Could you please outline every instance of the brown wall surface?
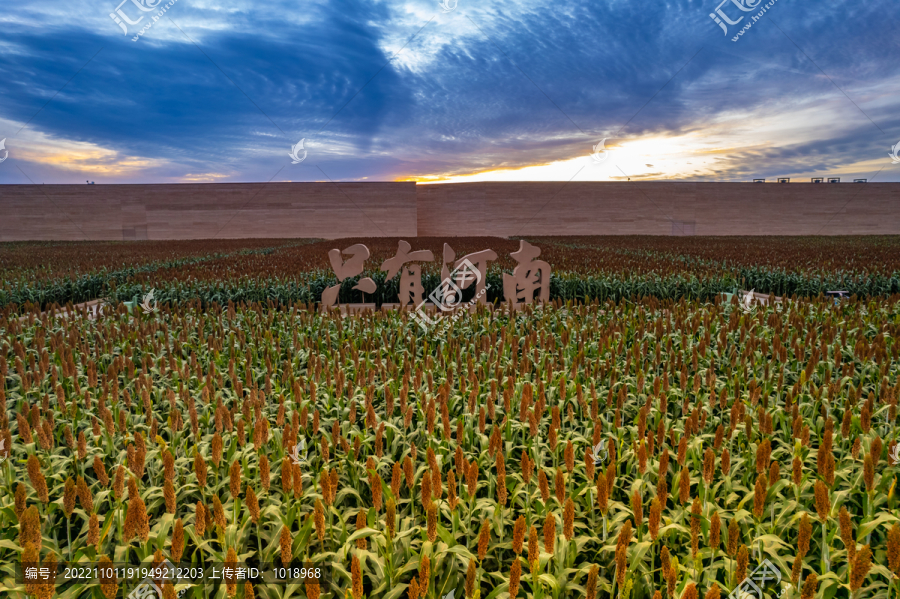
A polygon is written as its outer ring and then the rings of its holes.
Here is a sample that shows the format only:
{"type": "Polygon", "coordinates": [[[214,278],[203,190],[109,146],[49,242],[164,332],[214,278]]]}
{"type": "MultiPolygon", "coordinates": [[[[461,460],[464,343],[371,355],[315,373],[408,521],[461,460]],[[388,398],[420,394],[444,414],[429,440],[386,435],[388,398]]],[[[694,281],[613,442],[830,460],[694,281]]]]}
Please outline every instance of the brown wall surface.
{"type": "Polygon", "coordinates": [[[613,235],[618,234],[676,235],[789,235],[900,234],[900,183],[826,184],[631,182],[549,183],[531,182],[416,185],[412,183],[272,183],[125,185],[0,185],[0,241],[24,240],[246,238],[319,238],[397,236],[613,235]]]}
{"type": "Polygon", "coordinates": [[[114,185],[0,185],[0,241],[25,240],[84,240],[228,238],[316,238],[388,236],[416,236],[416,183],[278,183],[114,185]]]}
{"type": "Polygon", "coordinates": [[[671,235],[804,235],[900,234],[900,183],[837,184],[789,183],[579,182],[503,182],[497,183],[435,184],[417,186],[419,236],[611,235],[622,234],[671,235]]]}

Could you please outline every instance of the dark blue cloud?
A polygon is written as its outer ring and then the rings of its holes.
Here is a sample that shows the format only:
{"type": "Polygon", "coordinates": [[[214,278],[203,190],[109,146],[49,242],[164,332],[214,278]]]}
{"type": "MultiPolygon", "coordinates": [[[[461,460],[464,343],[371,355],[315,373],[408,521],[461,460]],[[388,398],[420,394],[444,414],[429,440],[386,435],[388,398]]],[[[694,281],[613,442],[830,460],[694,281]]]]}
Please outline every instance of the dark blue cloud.
{"type": "MultiPolygon", "coordinates": [[[[882,159],[900,136],[897,23],[900,8],[891,0],[822,2],[812,6],[793,0],[780,0],[735,43],[730,38],[751,19],[728,1],[722,11],[744,20],[725,36],[709,16],[717,0],[476,4],[461,0],[456,11],[442,15],[437,2],[341,2],[201,5],[179,0],[137,43],[123,35],[108,15],[116,5],[71,9],[63,2],[9,8],[0,57],[0,78],[6,87],[0,118],[12,160],[0,165],[0,183],[26,182],[15,167],[18,148],[25,157],[17,164],[31,176],[51,183],[104,178],[42,161],[29,147],[39,135],[45,143],[81,142],[153,163],[147,167],[109,176],[109,182],[170,181],[208,173],[228,181],[341,179],[381,179],[420,174],[451,174],[564,160],[584,154],[603,137],[619,141],[648,136],[673,137],[745,115],[733,128],[773,128],[767,147],[742,147],[736,132],[733,152],[720,155],[712,175],[728,179],[830,169],[882,159]],[[801,110],[807,119],[822,115],[813,139],[777,117],[801,110]],[[286,152],[303,137],[310,156],[301,164],[292,166],[286,152]],[[23,132],[16,131],[46,104],[23,132]]],[[[900,172],[888,166],[878,180],[900,180],[900,172]]],[[[139,14],[129,1],[122,10],[139,14]]]]}

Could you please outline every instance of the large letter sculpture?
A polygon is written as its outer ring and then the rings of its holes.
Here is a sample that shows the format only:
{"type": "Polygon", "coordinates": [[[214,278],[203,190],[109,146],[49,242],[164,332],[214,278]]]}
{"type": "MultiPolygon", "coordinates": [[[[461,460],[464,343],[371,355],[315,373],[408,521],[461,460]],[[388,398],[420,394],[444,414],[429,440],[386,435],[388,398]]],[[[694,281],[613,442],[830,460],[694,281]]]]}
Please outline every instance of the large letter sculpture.
{"type": "Polygon", "coordinates": [[[385,261],[381,266],[381,270],[387,271],[386,280],[392,280],[398,272],[402,272],[400,281],[399,300],[401,307],[410,305],[417,306],[424,300],[424,288],[421,281],[421,265],[417,264],[406,265],[411,262],[430,262],[434,260],[433,253],[429,250],[410,251],[411,247],[408,242],[401,240],[398,245],[398,251],[395,256],[385,261]]]}
{"type": "Polygon", "coordinates": [[[511,301],[514,306],[530,304],[536,299],[545,302],[549,302],[551,268],[547,262],[535,260],[541,253],[540,249],[521,239],[519,250],[510,255],[518,264],[513,271],[513,275],[503,274],[503,280],[504,294],[506,301],[511,301]]]}
{"type": "MultiPolygon", "coordinates": [[[[362,273],[365,260],[371,255],[369,250],[364,244],[356,244],[342,251],[337,249],[330,250],[328,254],[331,265],[335,274],[340,282],[352,277],[357,276],[362,273]],[[351,255],[348,260],[343,261],[342,254],[351,255]]],[[[336,303],[341,286],[340,283],[324,290],[322,294],[322,304],[326,307],[333,307],[336,303]]],[[[359,280],[353,289],[359,290],[365,293],[373,293],[377,288],[376,284],[371,278],[367,277],[359,280]]]]}

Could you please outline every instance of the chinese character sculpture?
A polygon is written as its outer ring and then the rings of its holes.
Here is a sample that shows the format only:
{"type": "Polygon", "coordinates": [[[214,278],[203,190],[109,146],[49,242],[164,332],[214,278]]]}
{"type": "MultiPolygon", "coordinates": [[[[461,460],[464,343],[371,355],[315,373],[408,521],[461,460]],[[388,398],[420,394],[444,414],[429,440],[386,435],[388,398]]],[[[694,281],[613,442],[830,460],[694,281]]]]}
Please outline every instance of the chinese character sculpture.
{"type": "Polygon", "coordinates": [[[515,306],[530,304],[536,299],[545,302],[549,302],[551,268],[548,262],[536,260],[542,250],[521,239],[519,250],[510,255],[518,264],[513,271],[513,275],[503,274],[504,298],[515,306]]]}
{"type": "Polygon", "coordinates": [[[395,256],[385,261],[380,270],[387,271],[386,280],[393,279],[397,273],[402,271],[400,282],[399,301],[401,307],[410,305],[417,306],[424,300],[424,288],[421,281],[421,265],[417,264],[406,265],[412,262],[430,262],[434,260],[433,253],[429,250],[410,251],[411,247],[409,243],[401,240],[398,245],[398,250],[395,256]]]}
{"type": "MultiPolygon", "coordinates": [[[[369,250],[364,244],[356,244],[342,251],[337,249],[330,250],[328,254],[332,268],[340,283],[323,290],[321,304],[328,308],[333,307],[336,303],[342,282],[348,278],[354,277],[362,273],[365,260],[371,255],[369,250]],[[342,259],[342,254],[352,256],[345,261],[342,259]]],[[[360,280],[353,288],[364,293],[374,293],[377,288],[376,284],[371,278],[367,277],[360,280]]]]}

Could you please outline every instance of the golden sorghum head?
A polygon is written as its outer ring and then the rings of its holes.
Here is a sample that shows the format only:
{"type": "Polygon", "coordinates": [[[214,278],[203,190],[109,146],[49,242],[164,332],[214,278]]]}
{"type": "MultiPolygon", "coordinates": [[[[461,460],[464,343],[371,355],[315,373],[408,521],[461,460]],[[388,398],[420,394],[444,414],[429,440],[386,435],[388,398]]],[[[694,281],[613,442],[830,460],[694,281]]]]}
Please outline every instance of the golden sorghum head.
{"type": "Polygon", "coordinates": [[[714,550],[717,550],[721,542],[721,521],[718,514],[715,510],[711,517],[708,541],[709,547],[714,550]]]}
{"type": "Polygon", "coordinates": [[[597,565],[591,565],[585,587],[586,599],[596,599],[598,575],[599,569],[597,565]]]}
{"type": "Polygon", "coordinates": [[[419,589],[422,596],[426,595],[430,581],[430,560],[427,554],[424,554],[420,560],[419,575],[419,589]]]}
{"type": "Polygon", "coordinates": [[[245,494],[247,506],[253,523],[258,523],[260,515],[260,509],[258,499],[252,487],[247,483],[245,494]]]}
{"type": "Polygon", "coordinates": [[[542,501],[546,504],[549,499],[550,494],[549,487],[549,483],[545,473],[542,468],[538,473],[538,486],[542,497],[542,501]]]}
{"type": "Polygon", "coordinates": [[[700,497],[694,499],[691,511],[691,547],[692,555],[695,557],[699,550],[699,541],[701,513],[700,497]]]}
{"type": "Polygon", "coordinates": [[[387,503],[386,512],[386,526],[388,537],[392,539],[394,537],[396,528],[396,504],[393,498],[389,498],[387,503]]]}
{"type": "Polygon", "coordinates": [[[707,448],[704,455],[703,470],[703,480],[709,485],[712,481],[714,476],[715,462],[715,454],[711,448],[707,448]]]}
{"type": "Polygon", "coordinates": [[[757,518],[761,517],[765,509],[765,505],[767,492],[767,479],[765,474],[758,474],[754,491],[754,504],[753,513],[757,518]]]}
{"type": "Polygon", "coordinates": [[[771,451],[771,445],[769,439],[765,438],[757,447],[756,456],[756,468],[757,474],[764,472],[768,469],[768,462],[771,451]]]}
{"type": "Polygon", "coordinates": [[[173,484],[171,480],[164,480],[164,499],[167,513],[174,514],[176,510],[176,496],[173,484]]]}
{"type": "Polygon", "coordinates": [[[680,599],[698,599],[699,595],[698,591],[695,584],[692,582],[688,583],[680,599]]]}
{"type": "Polygon", "coordinates": [[[427,509],[432,502],[432,491],[431,487],[432,481],[428,469],[423,474],[420,482],[420,486],[421,496],[420,494],[422,508],[427,512],[427,509]]]}
{"type": "Polygon", "coordinates": [[[310,579],[308,578],[305,584],[305,587],[307,599],[318,599],[320,594],[320,584],[314,579],[310,579]]]}
{"type": "Polygon", "coordinates": [[[414,477],[413,464],[411,459],[409,455],[404,458],[403,465],[403,470],[408,490],[412,488],[414,483],[414,477]]]}
{"type": "Polygon", "coordinates": [[[408,589],[408,595],[409,599],[419,599],[420,594],[419,593],[419,589],[417,581],[415,577],[413,577],[409,584],[408,589]]]}
{"type": "Polygon", "coordinates": [[[259,472],[260,482],[264,493],[267,493],[270,487],[270,468],[267,456],[264,454],[259,457],[259,472]]]}
{"type": "Polygon", "coordinates": [[[211,444],[211,454],[214,465],[218,468],[220,462],[222,457],[223,447],[223,443],[222,438],[217,431],[213,437],[211,444]]]}
{"type": "Polygon", "coordinates": [[[118,583],[113,563],[108,556],[102,555],[99,559],[97,565],[98,576],[102,592],[107,599],[114,599],[118,591],[118,583]]]}
{"type": "Polygon", "coordinates": [[[498,501],[501,506],[505,506],[507,502],[507,493],[505,471],[505,464],[502,450],[497,452],[496,465],[497,487],[498,501]]]}
{"type": "Polygon", "coordinates": [[[27,460],[27,472],[31,483],[41,503],[48,503],[49,499],[48,491],[45,478],[41,470],[40,462],[36,456],[32,453],[27,460]]]}
{"type": "Polygon", "coordinates": [[[101,485],[105,487],[109,485],[109,479],[104,465],[102,461],[99,456],[95,455],[94,457],[93,466],[95,476],[101,485]]]}
{"type": "Polygon", "coordinates": [[[874,465],[871,454],[866,454],[864,458],[864,479],[867,491],[871,493],[874,489],[874,465]]]}
{"type": "Polygon", "coordinates": [[[652,540],[654,541],[658,538],[661,513],[660,503],[658,498],[654,498],[651,503],[648,525],[649,525],[649,530],[652,540]]]}
{"type": "Polygon", "coordinates": [[[391,488],[391,493],[395,498],[399,497],[402,479],[402,470],[398,462],[394,462],[392,467],[391,488]]]}
{"type": "Polygon", "coordinates": [[[23,515],[20,521],[19,545],[23,547],[30,543],[35,545],[39,550],[42,546],[41,525],[40,515],[36,506],[32,506],[24,510],[23,515]]]}
{"type": "Polygon", "coordinates": [[[466,485],[469,496],[473,497],[477,489],[477,485],[479,470],[477,460],[473,459],[473,460],[466,470],[466,485]]]}
{"type": "MultiPolygon", "coordinates": [[[[366,514],[366,510],[361,510],[357,513],[356,522],[356,530],[358,531],[362,530],[367,527],[366,514]]],[[[365,550],[367,547],[367,542],[366,538],[360,538],[356,540],[357,548],[365,550]]]]}
{"type": "MultiPolygon", "coordinates": [[[[532,476],[535,464],[531,459],[527,451],[522,451],[521,469],[522,468],[523,479],[526,485],[529,484],[532,476]]],[[[593,461],[590,462],[593,464],[593,461]]]]}
{"type": "Polygon", "coordinates": [[[742,544],[741,545],[737,553],[737,562],[734,580],[742,580],[746,577],[749,558],[749,554],[746,546],[742,544]]]}
{"type": "Polygon", "coordinates": [[[521,574],[521,564],[519,560],[515,559],[511,567],[509,582],[509,595],[510,599],[515,599],[518,593],[521,574]]]}
{"type": "Polygon", "coordinates": [[[802,460],[798,456],[794,456],[792,464],[792,480],[795,485],[799,486],[802,480],[802,460]]]}
{"type": "Polygon", "coordinates": [[[564,458],[567,471],[570,473],[574,470],[574,447],[571,440],[569,440],[564,451],[564,458]]]}
{"type": "Polygon", "coordinates": [[[20,482],[17,485],[14,497],[14,510],[17,518],[21,518],[22,514],[26,508],[27,500],[27,490],[24,484],[20,482]]]}
{"type": "Polygon", "coordinates": [[[427,514],[427,534],[430,542],[435,542],[437,535],[438,513],[437,504],[433,503],[428,507],[427,514]]]}
{"type": "Polygon", "coordinates": [[[225,563],[225,567],[229,569],[230,574],[222,576],[224,577],[226,584],[226,595],[233,598],[237,592],[237,581],[235,571],[237,564],[237,555],[235,550],[233,547],[229,547],[226,556],[225,563]]]}
{"type": "Polygon", "coordinates": [[[219,527],[223,532],[227,527],[227,521],[223,506],[220,501],[218,495],[213,495],[213,520],[216,526],[219,527]]]}
{"type": "Polygon", "coordinates": [[[574,503],[571,498],[567,498],[565,504],[563,516],[563,533],[567,540],[570,541],[574,535],[574,503]]]}
{"type": "Polygon", "coordinates": [[[123,465],[119,465],[117,469],[113,485],[113,489],[116,499],[120,499],[124,496],[125,478],[125,469],[123,465]]]}
{"type": "Polygon", "coordinates": [[[811,572],[803,584],[801,592],[801,599],[814,599],[818,584],[816,572],[811,572]]]}
{"type": "Polygon", "coordinates": [[[900,526],[896,522],[888,532],[887,537],[887,556],[889,569],[893,572],[895,576],[900,576],[900,526]]]}
{"type": "Polygon", "coordinates": [[[727,447],[722,451],[720,459],[720,467],[721,471],[724,476],[730,476],[730,453],[727,447]]]}
{"type": "Polygon", "coordinates": [[[725,546],[725,550],[732,558],[737,552],[738,544],[741,534],[741,528],[737,522],[737,518],[732,518],[728,525],[728,541],[725,546]]]}
{"type": "Polygon", "coordinates": [[[865,579],[868,574],[872,564],[872,553],[869,545],[864,545],[860,551],[856,555],[852,563],[850,578],[850,583],[851,593],[860,589],[865,579]]]}
{"type": "Polygon", "coordinates": [[[319,499],[316,499],[314,510],[314,523],[318,538],[320,542],[323,542],[325,537],[325,524],[324,507],[319,499]]]}
{"type": "Polygon", "coordinates": [[[126,542],[136,536],[143,542],[148,541],[150,531],[148,515],[146,511],[146,506],[139,494],[134,479],[129,479],[129,499],[124,528],[126,542]]]}
{"type": "Polygon", "coordinates": [[[552,512],[548,512],[544,522],[543,529],[544,544],[545,552],[553,554],[554,552],[556,537],[556,523],[555,518],[552,512]]]}
{"type": "Polygon", "coordinates": [[[170,558],[173,563],[178,564],[181,560],[184,547],[184,532],[182,519],[178,518],[175,522],[171,539],[170,558]]]}
{"type": "Polygon", "coordinates": [[[475,586],[477,570],[474,559],[470,559],[467,568],[465,586],[465,595],[466,599],[472,599],[475,591],[475,586]]]}
{"type": "MultiPolygon", "coordinates": [[[[372,486],[373,506],[376,511],[380,511],[382,506],[382,488],[380,476],[378,474],[374,474],[372,478],[372,486]]],[[[333,498],[334,493],[330,490],[329,495],[333,498]]]]}
{"type": "Polygon", "coordinates": [[[686,504],[690,499],[690,477],[687,468],[683,468],[679,478],[679,500],[682,504],[686,504]]]}
{"type": "Polygon", "coordinates": [[[293,487],[293,466],[289,456],[287,456],[282,460],[281,469],[281,475],[282,491],[286,496],[290,494],[293,487]]]}
{"type": "Polygon", "coordinates": [[[230,479],[230,491],[232,498],[236,499],[240,496],[241,478],[241,466],[239,460],[235,459],[232,464],[229,471],[230,479]]]}
{"type": "Polygon", "coordinates": [[[633,513],[635,520],[635,526],[637,529],[641,529],[643,521],[643,512],[642,497],[639,489],[636,488],[631,498],[631,504],[633,513]]]}
{"type": "Polygon", "coordinates": [[[824,482],[820,480],[817,480],[814,487],[816,508],[820,521],[824,522],[828,517],[830,510],[830,502],[828,489],[824,482]]]}
{"type": "Polygon", "coordinates": [[[847,511],[845,506],[841,506],[838,519],[839,521],[840,536],[846,548],[848,556],[848,562],[853,563],[856,551],[856,542],[853,536],[852,525],[849,512],[847,511]]]}
{"type": "Polygon", "coordinates": [[[801,558],[808,552],[812,533],[812,526],[809,519],[808,513],[804,512],[801,518],[799,526],[798,543],[798,552],[801,558]]]}
{"type": "Polygon", "coordinates": [[[597,502],[598,508],[600,509],[601,513],[605,515],[608,508],[608,487],[606,483],[606,479],[602,472],[598,475],[596,484],[597,502]]]}
{"type": "Polygon", "coordinates": [[[621,588],[625,581],[627,565],[627,555],[628,547],[631,541],[632,529],[631,521],[627,520],[621,528],[617,541],[615,556],[616,562],[616,584],[621,588]]]}
{"type": "Polygon", "coordinates": [[[515,522],[513,530],[512,551],[518,556],[521,552],[523,548],[526,524],[524,516],[519,516],[515,522]]]}
{"type": "Polygon", "coordinates": [[[482,523],[478,539],[478,558],[480,562],[484,560],[488,547],[490,539],[490,531],[489,520],[485,519],[482,523]]]}
{"type": "Polygon", "coordinates": [[[198,501],[196,505],[195,513],[194,526],[196,534],[201,537],[205,534],[206,526],[206,509],[202,502],[198,501]]]}
{"type": "Polygon", "coordinates": [[[293,541],[291,533],[287,526],[283,526],[280,533],[280,558],[283,565],[287,566],[291,563],[293,555],[293,551],[292,547],[293,541]]]}
{"type": "Polygon", "coordinates": [[[89,520],[89,525],[87,537],[87,545],[94,546],[95,550],[99,548],[100,536],[99,521],[96,513],[92,513],[89,520]]]}
{"type": "Polygon", "coordinates": [[[93,495],[87,485],[83,477],[79,476],[76,485],[76,495],[83,510],[88,513],[93,512],[93,495]]]}
{"type": "Polygon", "coordinates": [[[245,581],[244,588],[244,599],[255,599],[255,594],[252,585],[249,581],[245,581]]]}
{"type": "Polygon", "coordinates": [[[539,560],[538,537],[538,532],[536,526],[531,526],[529,530],[528,543],[528,561],[530,570],[533,574],[537,569],[539,560]]]}
{"type": "Polygon", "coordinates": [[[68,477],[65,482],[64,486],[63,501],[63,506],[64,514],[67,519],[71,518],[75,505],[75,481],[70,477],[68,477]]]}
{"type": "Polygon", "coordinates": [[[354,599],[361,599],[363,595],[363,583],[359,560],[355,555],[352,558],[351,567],[352,595],[354,599]]]}
{"type": "Polygon", "coordinates": [[[713,581],[712,585],[707,592],[704,599],[720,599],[721,593],[718,583],[714,582],[713,581]]]}

